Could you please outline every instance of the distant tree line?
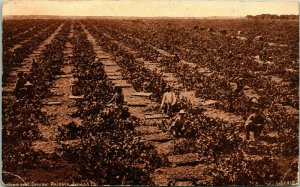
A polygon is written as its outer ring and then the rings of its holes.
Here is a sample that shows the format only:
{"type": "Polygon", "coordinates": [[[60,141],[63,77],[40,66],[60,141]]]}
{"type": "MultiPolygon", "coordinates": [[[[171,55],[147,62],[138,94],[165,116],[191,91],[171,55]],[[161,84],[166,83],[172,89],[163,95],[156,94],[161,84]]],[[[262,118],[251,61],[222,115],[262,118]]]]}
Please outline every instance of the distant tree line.
{"type": "Polygon", "coordinates": [[[262,14],[260,15],[252,16],[254,15],[247,15],[246,18],[249,19],[275,19],[290,20],[297,20],[299,16],[300,15],[280,15],[264,14],[262,14]]]}

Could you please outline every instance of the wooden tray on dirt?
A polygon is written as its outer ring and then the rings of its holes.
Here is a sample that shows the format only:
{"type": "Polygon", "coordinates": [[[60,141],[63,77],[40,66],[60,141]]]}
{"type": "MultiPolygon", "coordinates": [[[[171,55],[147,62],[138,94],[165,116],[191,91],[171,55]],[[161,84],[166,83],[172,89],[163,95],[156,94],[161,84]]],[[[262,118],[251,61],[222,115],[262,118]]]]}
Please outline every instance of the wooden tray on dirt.
{"type": "Polygon", "coordinates": [[[207,100],[199,103],[204,106],[214,105],[218,102],[214,100],[207,100]]]}
{"type": "Polygon", "coordinates": [[[164,142],[176,139],[171,135],[171,134],[163,132],[163,133],[150,134],[148,135],[141,136],[141,142],[149,141],[160,142],[164,142]]]}
{"type": "Polygon", "coordinates": [[[145,115],[145,119],[161,119],[168,118],[170,117],[166,114],[158,113],[154,114],[147,114],[145,115]]]}
{"type": "Polygon", "coordinates": [[[146,102],[142,101],[143,102],[134,101],[136,102],[132,101],[131,102],[127,102],[126,106],[127,105],[128,106],[139,107],[143,107],[148,105],[150,103],[146,102]]]}
{"type": "Polygon", "coordinates": [[[174,77],[175,74],[173,73],[163,73],[163,77],[174,77]]]}
{"type": "Polygon", "coordinates": [[[97,58],[101,60],[109,59],[112,58],[108,55],[104,54],[100,55],[98,55],[97,58]]]}
{"type": "Polygon", "coordinates": [[[135,127],[135,128],[134,130],[139,133],[142,134],[152,134],[157,133],[155,134],[163,132],[159,129],[159,127],[157,126],[150,126],[142,125],[144,126],[139,126],[135,127]]]}
{"type": "Polygon", "coordinates": [[[36,49],[38,50],[33,51],[33,54],[41,55],[43,52],[43,50],[36,49]]]}
{"type": "Polygon", "coordinates": [[[24,66],[31,66],[32,62],[32,60],[23,60],[23,62],[21,64],[22,68],[24,66]]]}
{"type": "Polygon", "coordinates": [[[198,68],[198,72],[201,73],[213,73],[207,68],[198,68]]]}
{"type": "Polygon", "coordinates": [[[45,102],[42,104],[51,106],[54,105],[62,105],[62,103],[57,101],[52,101],[48,102],[45,102]]]}
{"type": "Polygon", "coordinates": [[[72,78],[72,74],[66,74],[64,75],[56,75],[55,78],[72,78]]]}
{"type": "Polygon", "coordinates": [[[71,95],[70,94],[69,99],[83,99],[84,97],[84,95],[77,96],[71,95]]]}
{"type": "Polygon", "coordinates": [[[21,69],[16,72],[30,72],[30,69],[28,68],[23,68],[25,69],[21,69]]]}
{"type": "Polygon", "coordinates": [[[144,92],[136,92],[130,95],[135,96],[146,97],[150,97],[152,94],[152,92],[146,92],[148,93],[144,92]]]}
{"type": "Polygon", "coordinates": [[[106,75],[109,76],[120,76],[123,75],[119,72],[107,72],[106,75]]]}
{"type": "MultiPolygon", "coordinates": [[[[105,73],[116,73],[122,70],[120,69],[122,68],[113,68],[113,69],[108,67],[106,68],[104,68],[105,73]]],[[[112,67],[119,67],[117,66],[109,66],[112,67]]]]}
{"type": "Polygon", "coordinates": [[[125,84],[115,84],[115,87],[119,87],[124,88],[132,87],[132,85],[127,83],[125,84]]]}
{"type": "Polygon", "coordinates": [[[55,97],[60,97],[66,95],[63,93],[52,93],[52,96],[55,97]]]}
{"type": "Polygon", "coordinates": [[[111,61],[102,61],[102,64],[105,66],[117,66],[117,64],[115,62],[111,61]]]}
{"type": "Polygon", "coordinates": [[[32,58],[36,58],[40,56],[42,54],[30,54],[29,57],[32,58]]]}
{"type": "Polygon", "coordinates": [[[208,179],[209,176],[206,176],[204,173],[205,169],[209,167],[208,165],[199,165],[195,166],[189,166],[175,167],[163,168],[159,168],[155,170],[153,175],[156,179],[160,178],[161,180],[162,178],[169,179],[175,179],[176,181],[180,181],[199,180],[204,180],[208,179]]]}
{"type": "Polygon", "coordinates": [[[200,160],[199,154],[195,153],[189,153],[185,154],[177,155],[168,156],[168,160],[169,162],[178,166],[197,165],[196,164],[200,163],[201,158],[200,160]]]}
{"type": "Polygon", "coordinates": [[[118,75],[116,76],[108,76],[108,79],[111,80],[122,80],[124,78],[122,76],[118,75]]]}

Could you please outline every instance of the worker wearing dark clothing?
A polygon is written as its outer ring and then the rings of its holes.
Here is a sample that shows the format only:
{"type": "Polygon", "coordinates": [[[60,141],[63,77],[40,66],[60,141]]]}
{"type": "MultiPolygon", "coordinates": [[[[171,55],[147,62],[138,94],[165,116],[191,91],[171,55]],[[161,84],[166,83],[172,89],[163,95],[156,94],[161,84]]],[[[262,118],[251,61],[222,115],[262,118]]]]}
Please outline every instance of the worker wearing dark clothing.
{"type": "Polygon", "coordinates": [[[178,137],[182,136],[184,135],[185,123],[186,119],[185,116],[185,112],[184,110],[180,110],[179,114],[175,117],[175,119],[170,128],[171,128],[171,131],[173,131],[173,135],[177,136],[178,137]]]}
{"type": "Polygon", "coordinates": [[[255,139],[259,139],[261,133],[264,126],[264,118],[262,112],[259,110],[249,116],[246,121],[245,123],[246,135],[246,139],[249,140],[250,136],[250,132],[252,132],[254,133],[254,137],[255,139]]]}
{"type": "Polygon", "coordinates": [[[27,81],[24,86],[26,90],[26,94],[27,98],[32,99],[34,98],[35,94],[35,88],[33,84],[29,81],[27,81]]]}
{"type": "Polygon", "coordinates": [[[34,58],[31,65],[31,71],[34,72],[38,69],[38,65],[36,61],[35,60],[34,58]]]}
{"type": "Polygon", "coordinates": [[[109,102],[110,103],[114,103],[116,109],[117,108],[122,107],[124,103],[124,96],[122,92],[122,88],[118,87],[115,88],[115,93],[113,97],[109,102]]]}
{"type": "MultiPolygon", "coordinates": [[[[236,86],[234,86],[230,85],[231,87],[231,89],[228,95],[229,99],[228,97],[229,105],[229,112],[234,112],[234,110],[235,100],[240,97],[240,95],[244,92],[242,92],[244,87],[242,81],[244,80],[241,78],[237,78],[236,81],[236,86]]],[[[232,84],[234,85],[234,83],[232,84]]]]}
{"type": "Polygon", "coordinates": [[[176,53],[174,57],[174,62],[177,62],[175,63],[180,62],[180,59],[177,53],[176,53]]]}
{"type": "Polygon", "coordinates": [[[130,117],[129,108],[128,107],[124,107],[122,111],[121,110],[120,118],[123,119],[128,119],[130,117]]]}
{"type": "Polygon", "coordinates": [[[239,78],[236,83],[237,85],[236,89],[234,91],[234,95],[236,96],[240,94],[243,89],[244,85],[243,87],[243,79],[241,78],[239,78]]]}
{"type": "Polygon", "coordinates": [[[20,72],[19,71],[18,76],[16,83],[15,90],[14,90],[16,97],[19,97],[21,92],[20,91],[25,88],[24,85],[25,85],[27,81],[26,78],[22,72],[20,72]]]}
{"type": "Polygon", "coordinates": [[[79,80],[77,76],[78,75],[73,75],[72,79],[70,81],[70,89],[71,95],[76,96],[82,95],[81,94],[80,88],[78,84],[79,84],[79,80]]]}

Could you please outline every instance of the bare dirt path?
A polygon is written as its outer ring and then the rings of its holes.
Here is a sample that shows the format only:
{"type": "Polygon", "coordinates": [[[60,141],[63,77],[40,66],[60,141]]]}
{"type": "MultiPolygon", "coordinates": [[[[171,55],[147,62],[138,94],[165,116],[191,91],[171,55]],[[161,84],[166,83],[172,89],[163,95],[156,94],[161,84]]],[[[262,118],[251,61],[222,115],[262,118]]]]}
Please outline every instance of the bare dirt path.
{"type": "MultiPolygon", "coordinates": [[[[41,110],[47,113],[47,115],[52,117],[49,126],[42,124],[39,127],[40,132],[41,132],[44,139],[43,141],[37,141],[33,143],[33,148],[36,150],[40,150],[46,153],[51,153],[55,152],[55,149],[59,148],[61,143],[72,143],[77,141],[68,141],[58,142],[57,137],[59,133],[58,129],[63,125],[65,125],[71,122],[75,122],[76,124],[81,125],[81,120],[78,118],[73,118],[69,115],[78,109],[74,106],[76,101],[69,98],[70,94],[71,96],[70,83],[71,75],[73,68],[72,62],[68,60],[67,55],[72,54],[73,47],[70,42],[67,42],[65,49],[63,52],[65,55],[64,65],[61,69],[63,76],[59,76],[55,79],[54,84],[54,88],[51,89],[53,96],[49,98],[42,100],[45,104],[41,110]]],[[[70,35],[73,35],[73,30],[71,30],[70,35]]]]}
{"type": "MultiPolygon", "coordinates": [[[[153,145],[158,153],[159,154],[167,158],[170,163],[171,163],[171,167],[165,167],[156,169],[151,175],[151,177],[155,185],[163,185],[167,186],[171,179],[177,185],[192,185],[192,179],[199,182],[200,181],[208,179],[209,178],[202,173],[208,166],[204,164],[200,164],[199,160],[199,156],[195,153],[191,153],[179,155],[173,155],[173,149],[176,143],[182,142],[183,138],[179,138],[175,139],[169,132],[164,132],[157,126],[161,121],[161,119],[145,119],[145,116],[147,116],[149,107],[160,104],[152,101],[150,99],[138,97],[131,95],[136,91],[132,88],[132,84],[127,86],[123,87],[124,95],[131,114],[139,118],[145,125],[135,127],[135,132],[139,135],[140,141],[153,145]],[[150,102],[145,106],[135,106],[130,105],[131,102],[135,102],[139,103],[144,102],[150,102]]],[[[113,73],[114,75],[119,73],[120,68],[108,53],[104,52],[101,48],[97,43],[96,39],[90,34],[84,26],[82,26],[86,34],[88,39],[91,43],[97,56],[96,56],[104,65],[105,72],[108,76],[113,73]]],[[[112,80],[113,84],[118,85],[125,85],[127,80],[112,80]]]]}
{"type": "Polygon", "coordinates": [[[27,41],[34,40],[32,39],[39,35],[40,32],[43,32],[49,28],[46,28],[42,30],[30,37],[25,39],[25,40],[22,41],[16,44],[8,50],[11,52],[13,52],[17,49],[21,47],[23,47],[21,46],[27,42],[27,41]]]}
{"type": "MultiPolygon", "coordinates": [[[[196,68],[197,66],[197,71],[203,74],[204,75],[210,75],[218,72],[214,71],[213,71],[206,67],[200,67],[201,65],[183,60],[181,60],[180,63],[188,65],[189,67],[196,68]]],[[[254,99],[258,99],[261,97],[260,92],[259,90],[256,90],[246,85],[243,90],[243,92],[244,96],[250,100],[254,99]]],[[[285,80],[279,76],[271,76],[271,81],[275,83],[275,86],[279,88],[286,85],[288,85],[292,82],[286,82],[282,81],[285,80]]],[[[161,56],[169,57],[173,57],[172,56],[168,51],[164,50],[152,45],[149,44],[145,46],[147,46],[158,52],[161,56]]],[[[125,38],[127,38],[140,44],[143,44],[143,41],[141,39],[132,37],[130,35],[122,33],[123,32],[118,32],[118,34],[125,38]]],[[[287,47],[287,45],[279,44],[275,43],[256,40],[252,40],[255,42],[259,42],[267,44],[271,47],[287,47]]],[[[273,65],[276,63],[269,61],[264,62],[260,59],[259,55],[252,57],[255,63],[256,62],[259,64],[266,64],[273,65]]],[[[287,112],[292,113],[297,113],[298,111],[297,109],[290,106],[284,106],[289,108],[292,110],[287,110],[287,112]]],[[[234,36],[226,35],[229,37],[238,39],[247,40],[247,38],[238,36],[234,36]]],[[[257,75],[261,79],[266,79],[266,80],[270,78],[270,76],[266,76],[259,74],[257,75]]],[[[296,72],[296,70],[294,69],[290,69],[286,68],[285,71],[290,72],[296,72]]],[[[148,67],[152,68],[155,67],[155,64],[146,64],[145,62],[145,65],[151,65],[148,67]]],[[[186,51],[188,49],[176,46],[174,47],[176,47],[186,51]]],[[[193,94],[193,91],[189,92],[186,93],[188,94],[193,94]]],[[[230,113],[229,116],[234,117],[230,113]]],[[[108,30],[112,30],[113,29],[107,28],[108,30]]],[[[192,102],[197,102],[197,99],[192,102]]],[[[221,113],[220,116],[223,116],[223,113],[221,113]]],[[[232,82],[230,83],[234,84],[236,83],[232,82]]],[[[217,110],[213,112],[217,113],[217,110]]],[[[194,97],[189,97],[192,98],[194,97]]]]}
{"type": "MultiPolygon", "coordinates": [[[[171,182],[175,185],[183,185],[187,186],[195,184],[211,184],[211,177],[205,174],[207,170],[214,166],[206,163],[205,158],[200,157],[197,152],[193,152],[182,154],[175,153],[175,146],[185,141],[185,138],[176,138],[167,131],[162,130],[159,125],[162,121],[155,119],[146,119],[148,105],[138,107],[129,105],[129,110],[133,116],[134,115],[143,121],[143,125],[135,127],[135,131],[139,137],[141,142],[153,145],[158,154],[166,158],[170,164],[169,166],[158,168],[151,173],[151,178],[155,185],[163,185],[167,186],[171,182]]],[[[112,81],[115,85],[120,84],[126,84],[126,79],[125,81],[119,72],[120,68],[109,54],[104,52],[98,44],[96,39],[84,28],[89,40],[92,44],[97,55],[97,57],[104,65],[105,72],[110,79],[110,75],[117,76],[115,75],[121,76],[120,80],[114,80],[112,81]]],[[[227,122],[234,123],[239,127],[243,122],[243,119],[239,116],[216,109],[208,105],[203,107],[207,110],[203,113],[208,117],[216,119],[217,118],[227,122]]],[[[166,72],[164,68],[157,65],[157,64],[149,62],[144,62],[144,65],[150,69],[160,68],[161,72],[165,74],[166,81],[174,81],[175,77],[171,74],[166,72]]],[[[130,100],[135,97],[131,95],[134,91],[131,85],[123,88],[126,100],[130,100]]],[[[126,51],[135,53],[133,50],[121,43],[120,43],[107,34],[103,34],[126,51]]],[[[195,97],[192,92],[186,92],[183,94],[192,95],[188,98],[195,97]]],[[[243,139],[245,134],[240,134],[243,139]]],[[[208,100],[207,102],[212,102],[208,100]]]]}
{"type": "Polygon", "coordinates": [[[14,39],[19,36],[24,35],[29,32],[33,30],[35,28],[33,27],[30,28],[24,31],[17,34],[10,38],[10,40],[14,39]]]}
{"type": "Polygon", "coordinates": [[[28,55],[23,61],[22,66],[20,67],[13,68],[10,74],[9,82],[5,84],[3,84],[2,88],[3,100],[5,100],[8,98],[14,98],[13,93],[13,92],[17,78],[18,71],[19,72],[30,72],[32,60],[34,59],[38,59],[39,57],[43,55],[45,48],[46,45],[51,43],[51,42],[53,39],[63,27],[63,24],[61,24],[44,42],[39,45],[37,49],[33,51],[33,53],[28,55]]]}
{"type": "MultiPolygon", "coordinates": [[[[219,101],[209,100],[204,100],[195,96],[195,90],[187,91],[183,88],[181,88],[180,91],[180,95],[187,97],[192,103],[196,104],[201,104],[206,110],[205,114],[209,117],[216,119],[217,118],[227,122],[234,123],[240,123],[244,121],[242,117],[238,115],[226,112],[222,110],[215,109],[213,106],[214,103],[219,101]]],[[[159,64],[157,63],[153,63],[146,61],[142,59],[137,59],[137,60],[142,62],[147,69],[155,69],[162,73],[163,73],[163,77],[166,82],[173,87],[177,85],[180,85],[180,80],[176,77],[174,73],[170,73],[166,72],[167,70],[159,64]]],[[[135,52],[134,50],[126,46],[122,43],[117,41],[108,34],[106,32],[104,35],[112,40],[118,45],[126,51],[131,52],[135,52]]],[[[195,65],[195,64],[184,61],[181,62],[187,64],[190,66],[195,65]]],[[[166,56],[167,55],[171,55],[164,51],[163,50],[162,54],[166,56]]],[[[203,67],[200,71],[204,71],[203,67]]]]}
{"type": "Polygon", "coordinates": [[[101,47],[97,45],[97,42],[95,38],[89,33],[85,27],[86,26],[82,26],[86,34],[89,41],[93,46],[96,54],[96,58],[101,60],[104,66],[104,70],[108,76],[108,79],[111,79],[112,83],[121,87],[122,87],[124,95],[124,99],[125,101],[130,107],[129,106],[130,113],[137,117],[141,119],[145,119],[145,112],[149,107],[153,107],[153,105],[157,105],[158,104],[154,102],[147,98],[134,96],[132,95],[137,92],[134,90],[132,85],[127,83],[123,78],[120,71],[121,69],[114,61],[112,56],[109,54],[103,51],[101,47]],[[114,80],[113,80],[116,76],[116,75],[121,78],[114,80]]]}
{"type": "MultiPolygon", "coordinates": [[[[73,46],[70,41],[66,41],[64,50],[62,52],[64,55],[64,60],[60,70],[61,70],[61,74],[56,76],[56,77],[53,81],[53,86],[50,91],[52,96],[42,100],[43,106],[41,109],[48,116],[49,122],[48,124],[38,124],[38,129],[41,134],[42,138],[32,143],[32,150],[41,156],[36,162],[42,167],[27,170],[23,177],[27,181],[35,181],[35,183],[39,183],[56,186],[69,184],[73,183],[73,179],[78,176],[78,167],[76,164],[70,163],[64,159],[60,148],[65,145],[70,146],[77,146],[81,139],[69,140],[61,140],[59,128],[73,121],[77,126],[82,124],[81,118],[73,118],[69,115],[77,111],[75,104],[76,100],[69,98],[71,92],[70,85],[71,74],[74,66],[72,61],[73,51],[73,46]]],[[[72,39],[74,30],[70,28],[68,39],[72,39]]],[[[51,43],[51,39],[46,41],[47,43],[51,43]]]]}

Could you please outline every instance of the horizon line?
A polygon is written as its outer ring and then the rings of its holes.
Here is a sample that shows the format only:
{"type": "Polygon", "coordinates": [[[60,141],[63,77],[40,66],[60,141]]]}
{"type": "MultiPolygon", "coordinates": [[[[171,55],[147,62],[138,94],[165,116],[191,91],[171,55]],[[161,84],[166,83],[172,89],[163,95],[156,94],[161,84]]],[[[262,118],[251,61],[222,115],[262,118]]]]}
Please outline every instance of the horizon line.
{"type": "Polygon", "coordinates": [[[115,16],[93,15],[86,15],[88,16],[80,15],[33,15],[35,14],[29,15],[2,15],[2,17],[8,17],[13,16],[17,17],[30,16],[35,17],[33,16],[38,16],[43,17],[41,16],[48,17],[86,17],[121,17],[138,18],[205,18],[220,17],[224,17],[239,18],[243,18],[249,16],[269,15],[274,15],[281,16],[285,15],[290,16],[298,16],[299,18],[299,14],[269,14],[265,13],[265,14],[248,15],[242,16],[125,16],[127,15],[115,16]]]}

